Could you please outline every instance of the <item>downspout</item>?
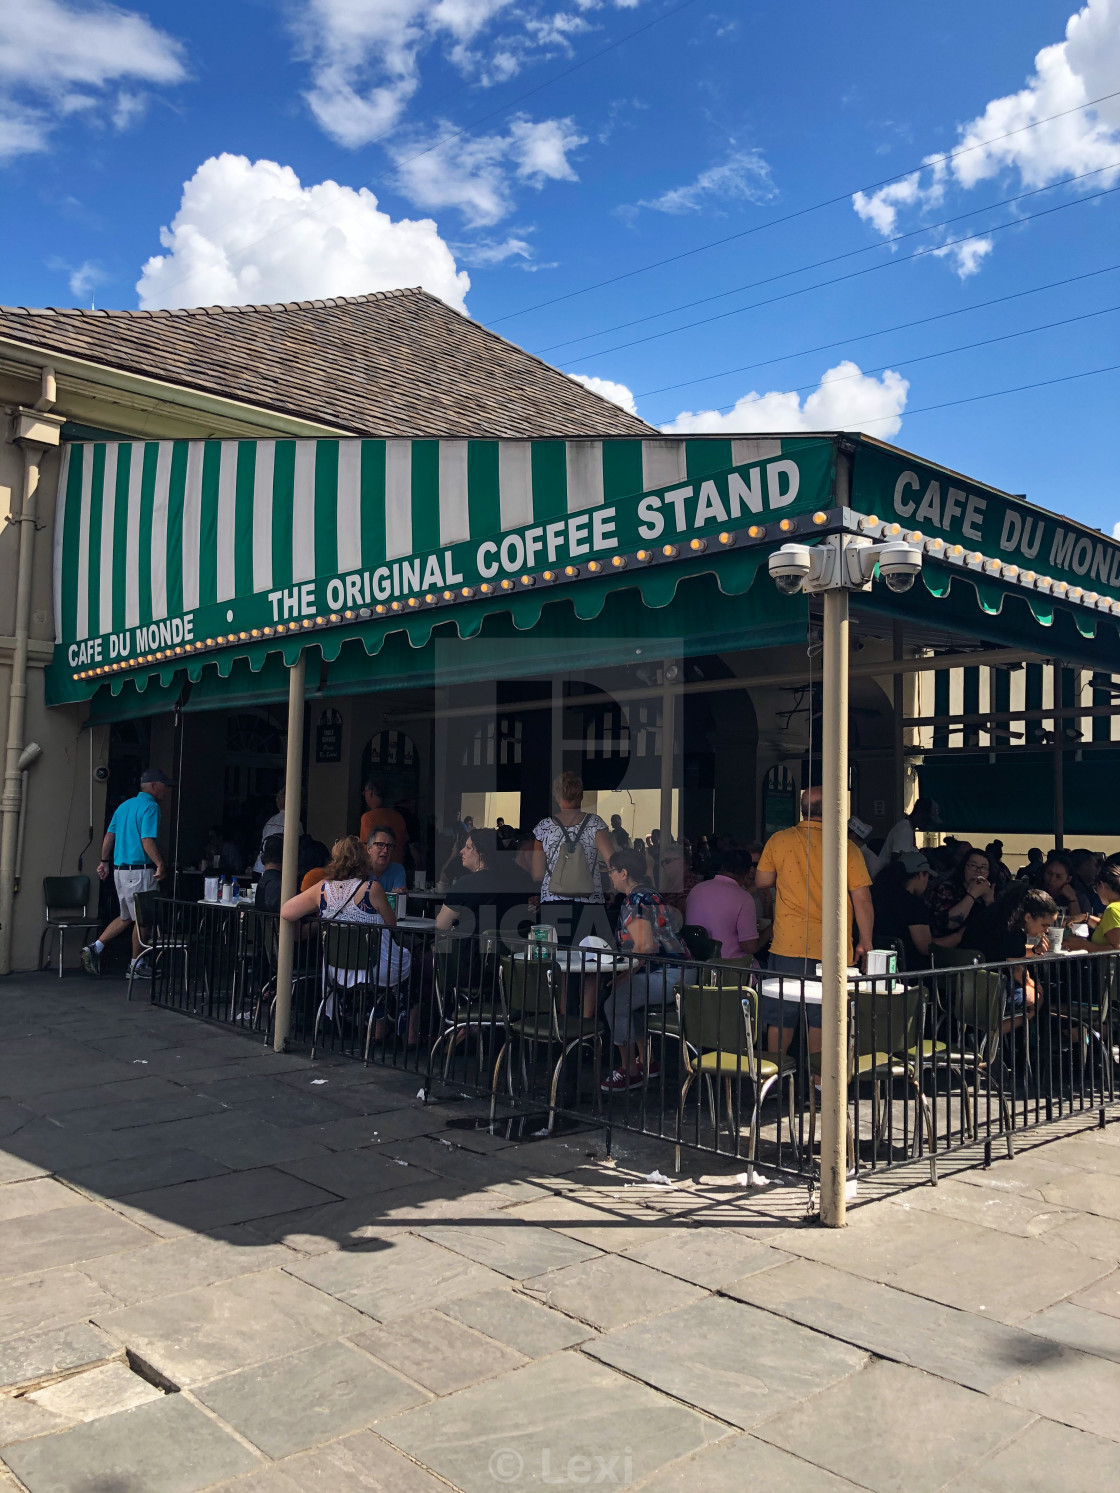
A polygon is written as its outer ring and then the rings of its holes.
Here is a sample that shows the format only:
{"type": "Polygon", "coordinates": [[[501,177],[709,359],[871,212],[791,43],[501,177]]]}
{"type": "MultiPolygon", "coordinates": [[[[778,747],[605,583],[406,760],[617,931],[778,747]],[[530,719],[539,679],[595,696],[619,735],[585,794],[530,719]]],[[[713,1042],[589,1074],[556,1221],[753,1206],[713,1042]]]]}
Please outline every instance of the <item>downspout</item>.
{"type": "Polygon", "coordinates": [[[13,651],[11,661],[5,766],[0,808],[0,974],[11,973],[13,936],[12,922],[19,827],[23,785],[21,764],[24,742],[35,533],[38,526],[38,489],[41,459],[47,450],[58,447],[63,419],[50,413],[58,394],[53,370],[50,366],[42,369],[40,397],[32,408],[17,409],[14,414],[14,442],[23,448],[24,467],[20,512],[9,515],[9,521],[20,525],[13,651]]]}

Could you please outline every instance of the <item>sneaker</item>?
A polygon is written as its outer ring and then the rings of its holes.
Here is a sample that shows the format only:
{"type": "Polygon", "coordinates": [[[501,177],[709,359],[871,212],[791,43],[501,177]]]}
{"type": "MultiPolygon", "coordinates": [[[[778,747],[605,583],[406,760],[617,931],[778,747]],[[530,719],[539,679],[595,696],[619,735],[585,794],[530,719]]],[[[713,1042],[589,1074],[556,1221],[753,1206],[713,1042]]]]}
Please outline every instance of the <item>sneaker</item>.
{"type": "Polygon", "coordinates": [[[645,1077],[649,1080],[656,1080],[660,1075],[661,1070],[659,1061],[653,1060],[649,1064],[648,1068],[645,1073],[645,1077]]]}
{"type": "Polygon", "coordinates": [[[100,967],[100,954],[91,944],[82,948],[80,955],[81,966],[86,974],[92,977],[99,977],[101,972],[100,967]]]}
{"type": "Polygon", "coordinates": [[[600,1085],[601,1092],[608,1093],[627,1090],[633,1086],[638,1085],[642,1082],[642,1076],[640,1072],[633,1075],[626,1073],[619,1069],[615,1069],[600,1085]]]}
{"type": "Polygon", "coordinates": [[[134,979],[141,979],[150,980],[153,976],[150,962],[146,957],[142,956],[130,963],[129,972],[134,979]]]}

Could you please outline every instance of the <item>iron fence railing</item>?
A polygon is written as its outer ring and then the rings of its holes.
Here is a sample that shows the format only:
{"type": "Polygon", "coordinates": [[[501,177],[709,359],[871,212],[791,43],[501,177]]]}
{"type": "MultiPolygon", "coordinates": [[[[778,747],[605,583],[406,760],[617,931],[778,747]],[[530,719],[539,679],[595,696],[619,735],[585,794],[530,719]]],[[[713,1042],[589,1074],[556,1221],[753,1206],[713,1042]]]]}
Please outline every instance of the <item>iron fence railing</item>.
{"type": "MultiPolygon", "coordinates": [[[[643,1136],[689,1151],[812,1177],[819,1137],[820,982],[719,961],[636,957],[603,947],[568,949],[489,934],[461,938],[421,928],[310,920],[299,926],[294,958],[291,1045],[414,1071],[426,1093],[440,1084],[488,1098],[491,1119],[539,1112],[542,1130],[576,1120],[643,1136]]],[[[1078,1114],[1105,1116],[1116,1099],[1120,951],[1107,950],[853,978],[849,987],[848,1164],[856,1172],[921,1159],[935,1181],[937,1159],[974,1146],[1013,1148],[1015,1134],[1078,1114]]],[[[279,918],[248,906],[159,901],[153,938],[150,997],[156,1004],[272,1038],[279,918]]]]}

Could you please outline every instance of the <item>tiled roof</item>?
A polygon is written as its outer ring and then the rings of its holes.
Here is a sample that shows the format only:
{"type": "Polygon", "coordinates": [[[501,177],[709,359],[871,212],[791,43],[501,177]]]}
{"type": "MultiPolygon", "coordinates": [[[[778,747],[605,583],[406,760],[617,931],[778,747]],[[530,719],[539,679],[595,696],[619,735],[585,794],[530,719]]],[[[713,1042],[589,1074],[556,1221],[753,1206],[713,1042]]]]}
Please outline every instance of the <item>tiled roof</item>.
{"type": "Polygon", "coordinates": [[[650,435],[651,427],[422,290],[414,288],[358,296],[275,304],[146,311],[104,311],[0,307],[0,335],[29,345],[230,398],[355,433],[376,436],[467,436],[476,437],[650,435]]]}

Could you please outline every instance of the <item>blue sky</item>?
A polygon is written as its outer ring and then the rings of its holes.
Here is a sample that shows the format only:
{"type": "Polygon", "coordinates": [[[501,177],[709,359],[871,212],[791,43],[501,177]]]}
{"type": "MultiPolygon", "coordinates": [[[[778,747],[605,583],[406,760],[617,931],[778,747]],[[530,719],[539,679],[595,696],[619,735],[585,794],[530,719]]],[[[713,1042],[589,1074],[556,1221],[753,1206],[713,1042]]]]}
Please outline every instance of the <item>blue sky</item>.
{"type": "Polygon", "coordinates": [[[0,300],[15,305],[149,306],[290,299],[419,283],[569,372],[600,381],[651,422],[674,430],[857,427],[1110,531],[1120,517],[1113,441],[1120,373],[1070,378],[1120,361],[1119,238],[1120,97],[1084,107],[1120,89],[1120,0],[943,0],[936,6],[808,0],[362,0],[233,0],[111,8],[81,0],[23,0],[0,13],[0,181],[9,231],[0,248],[0,300]],[[927,408],[1036,382],[1046,387],[939,409],[927,408]]]}

